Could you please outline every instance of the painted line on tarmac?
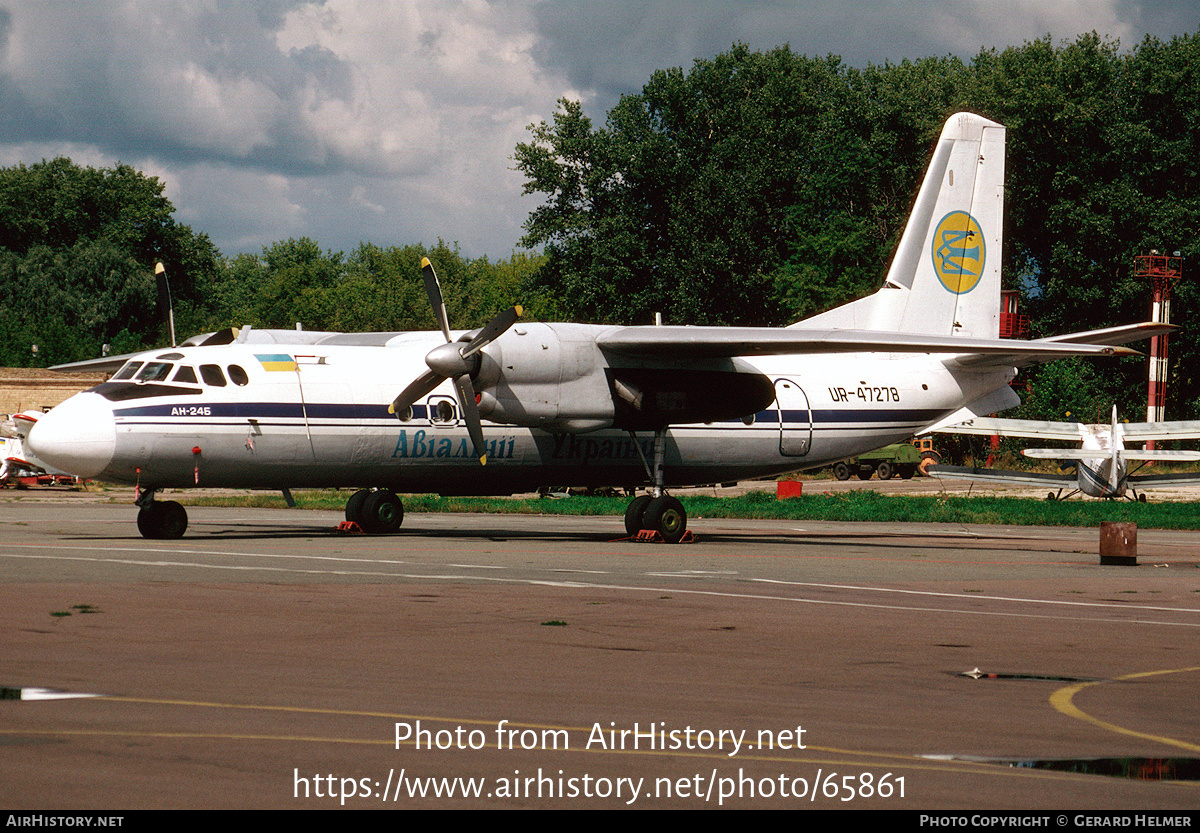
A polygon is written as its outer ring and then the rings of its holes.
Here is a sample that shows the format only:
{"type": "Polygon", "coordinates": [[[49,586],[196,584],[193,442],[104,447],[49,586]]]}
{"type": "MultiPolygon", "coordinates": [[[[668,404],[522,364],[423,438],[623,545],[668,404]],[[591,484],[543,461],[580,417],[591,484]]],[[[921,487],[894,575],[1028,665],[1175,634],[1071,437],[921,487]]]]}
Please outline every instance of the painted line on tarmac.
{"type": "Polygon", "coordinates": [[[1084,712],[1073,703],[1074,696],[1086,688],[1107,683],[1128,681],[1162,675],[1184,673],[1192,673],[1200,671],[1200,667],[1187,667],[1176,669],[1169,669],[1134,673],[1111,679],[1083,683],[1065,687],[1056,691],[1050,696],[1049,701],[1056,711],[1114,733],[1152,741],[1194,752],[1200,752],[1200,745],[1185,741],[1138,731],[1101,720],[1084,712]]]}

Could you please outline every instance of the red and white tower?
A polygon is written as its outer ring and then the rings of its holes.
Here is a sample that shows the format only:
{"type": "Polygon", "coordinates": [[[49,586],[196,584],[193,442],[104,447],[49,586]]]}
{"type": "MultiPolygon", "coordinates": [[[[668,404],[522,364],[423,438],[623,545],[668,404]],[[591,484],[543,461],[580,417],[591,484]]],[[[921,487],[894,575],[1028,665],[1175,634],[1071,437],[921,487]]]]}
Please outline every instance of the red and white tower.
{"type": "MultiPolygon", "coordinates": [[[[1170,256],[1160,254],[1156,249],[1149,254],[1135,257],[1135,276],[1149,278],[1152,282],[1151,321],[1170,324],[1170,301],[1171,287],[1182,275],[1182,258],[1179,251],[1170,256]]],[[[1151,338],[1148,381],[1147,422],[1164,422],[1164,408],[1167,378],[1168,334],[1162,334],[1151,338]]],[[[1152,449],[1155,443],[1151,440],[1146,443],[1146,449],[1152,449]]]]}

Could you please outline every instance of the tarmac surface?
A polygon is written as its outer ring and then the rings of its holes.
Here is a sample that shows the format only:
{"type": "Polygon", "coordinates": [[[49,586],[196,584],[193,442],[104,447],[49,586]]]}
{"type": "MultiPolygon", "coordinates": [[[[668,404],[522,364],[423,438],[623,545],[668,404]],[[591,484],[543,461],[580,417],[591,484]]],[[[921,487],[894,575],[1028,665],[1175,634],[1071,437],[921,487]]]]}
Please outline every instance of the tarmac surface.
{"type": "Polygon", "coordinates": [[[619,517],[409,515],[399,536],[336,536],[339,512],[191,507],[189,533],[178,542],[140,539],[132,505],[110,505],[83,493],[46,493],[0,502],[0,683],[8,699],[0,703],[0,804],[11,810],[124,810],[144,808],[748,808],[1179,811],[1199,808],[1195,691],[1200,681],[1200,533],[1138,530],[1138,567],[1099,566],[1097,529],[690,519],[697,543],[673,546],[629,542],[619,517]]]}

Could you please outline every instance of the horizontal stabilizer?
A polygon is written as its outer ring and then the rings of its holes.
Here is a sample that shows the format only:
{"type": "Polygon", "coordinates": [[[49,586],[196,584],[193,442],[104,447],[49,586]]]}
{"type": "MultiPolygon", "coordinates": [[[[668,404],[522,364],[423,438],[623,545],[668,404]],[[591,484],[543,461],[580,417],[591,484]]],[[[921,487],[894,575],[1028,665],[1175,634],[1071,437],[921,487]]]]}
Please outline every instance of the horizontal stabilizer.
{"type": "Polygon", "coordinates": [[[1128,449],[1121,451],[1121,457],[1126,460],[1179,462],[1190,461],[1200,461],[1200,451],[1186,450],[1157,449],[1153,450],[1128,449]]]}
{"type": "Polygon", "coordinates": [[[1085,344],[1096,344],[1119,345],[1169,333],[1178,329],[1178,326],[1159,322],[1142,322],[1134,324],[1049,337],[1039,340],[1045,342],[1085,344]]]}

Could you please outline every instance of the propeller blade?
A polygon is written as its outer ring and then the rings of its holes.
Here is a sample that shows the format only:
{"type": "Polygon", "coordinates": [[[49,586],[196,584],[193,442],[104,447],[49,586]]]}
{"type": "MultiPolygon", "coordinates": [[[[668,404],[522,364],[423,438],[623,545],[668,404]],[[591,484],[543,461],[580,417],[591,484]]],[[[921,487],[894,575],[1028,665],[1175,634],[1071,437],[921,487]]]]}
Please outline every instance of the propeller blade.
{"type": "Polygon", "coordinates": [[[422,274],[428,296],[436,318],[447,342],[451,340],[449,335],[448,318],[437,276],[433,266],[428,257],[423,257],[421,262],[422,274]]]}
{"type": "Polygon", "coordinates": [[[523,315],[523,308],[518,305],[504,311],[499,314],[473,337],[467,345],[461,351],[462,358],[469,358],[511,327],[523,315]]]}
{"type": "Polygon", "coordinates": [[[427,370],[400,393],[389,407],[389,412],[398,415],[410,408],[414,403],[437,387],[442,381],[444,377],[432,370],[427,370]]]}
{"type": "Polygon", "coordinates": [[[486,447],[483,436],[478,406],[475,399],[475,394],[469,376],[463,375],[454,378],[454,382],[465,421],[475,450],[479,457],[481,465],[486,465],[487,460],[486,447]]]}

